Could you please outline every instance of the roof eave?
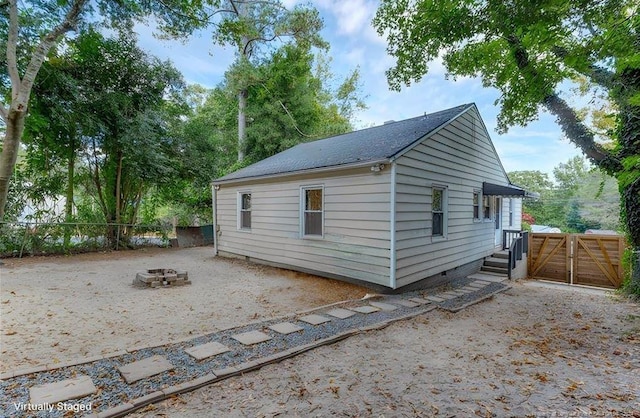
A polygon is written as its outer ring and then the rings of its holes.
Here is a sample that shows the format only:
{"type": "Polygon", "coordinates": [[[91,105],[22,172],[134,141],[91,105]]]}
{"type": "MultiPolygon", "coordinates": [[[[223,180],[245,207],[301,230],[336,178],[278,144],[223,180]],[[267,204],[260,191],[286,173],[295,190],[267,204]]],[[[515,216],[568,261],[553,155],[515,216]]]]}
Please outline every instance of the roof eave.
{"type": "Polygon", "coordinates": [[[322,167],[286,172],[264,175],[252,176],[223,180],[213,180],[212,185],[216,186],[235,183],[250,182],[260,180],[268,180],[285,177],[312,174],[319,174],[327,172],[372,166],[378,164],[387,164],[392,161],[388,158],[384,158],[382,159],[371,160],[364,162],[353,163],[322,167]]]}

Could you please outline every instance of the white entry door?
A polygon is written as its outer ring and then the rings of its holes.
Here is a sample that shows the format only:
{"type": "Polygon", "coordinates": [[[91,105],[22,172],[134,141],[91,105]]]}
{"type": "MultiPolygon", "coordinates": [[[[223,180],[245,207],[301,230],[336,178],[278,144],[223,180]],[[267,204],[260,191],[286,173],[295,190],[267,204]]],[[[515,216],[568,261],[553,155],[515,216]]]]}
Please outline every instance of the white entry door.
{"type": "Polygon", "coordinates": [[[503,242],[502,241],[503,237],[502,230],[503,230],[502,225],[502,199],[499,197],[495,197],[493,202],[494,212],[495,234],[495,246],[498,247],[498,246],[502,247],[503,242]]]}

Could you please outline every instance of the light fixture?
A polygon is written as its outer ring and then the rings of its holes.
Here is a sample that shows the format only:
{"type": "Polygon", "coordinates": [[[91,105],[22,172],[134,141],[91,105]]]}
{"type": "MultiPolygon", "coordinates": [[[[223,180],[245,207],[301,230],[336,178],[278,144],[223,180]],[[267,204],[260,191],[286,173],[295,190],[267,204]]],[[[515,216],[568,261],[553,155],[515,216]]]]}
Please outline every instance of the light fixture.
{"type": "Polygon", "coordinates": [[[384,168],[384,164],[376,164],[372,166],[371,167],[371,171],[374,172],[379,172],[383,170],[384,168]]]}

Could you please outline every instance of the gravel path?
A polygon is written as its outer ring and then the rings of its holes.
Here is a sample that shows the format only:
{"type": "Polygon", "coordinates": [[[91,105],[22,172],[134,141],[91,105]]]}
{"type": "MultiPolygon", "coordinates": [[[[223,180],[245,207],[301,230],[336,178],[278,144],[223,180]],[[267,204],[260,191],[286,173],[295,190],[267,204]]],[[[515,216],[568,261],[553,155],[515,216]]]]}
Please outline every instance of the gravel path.
{"type": "Polygon", "coordinates": [[[594,294],[560,288],[535,287],[516,283],[511,289],[497,295],[487,302],[474,305],[454,314],[440,309],[405,321],[397,322],[382,330],[358,335],[333,345],[321,347],[289,360],[164,401],[133,414],[130,418],[201,418],[217,416],[234,417],[488,417],[640,417],[640,305],[607,296],[602,292],[594,294]]]}
{"type": "MultiPolygon", "coordinates": [[[[340,335],[352,335],[363,328],[422,313],[438,306],[444,309],[455,310],[507,288],[504,284],[466,279],[457,281],[448,287],[425,291],[406,293],[401,296],[374,297],[396,307],[392,311],[382,310],[368,314],[358,313],[346,319],[333,318],[328,322],[316,326],[300,321],[300,314],[260,322],[198,337],[187,341],[139,350],[122,355],[85,364],[18,376],[0,382],[0,389],[11,402],[6,402],[0,413],[9,416],[16,413],[14,403],[29,404],[29,387],[55,382],[80,376],[89,376],[98,390],[96,394],[87,396],[77,400],[68,400],[67,403],[79,403],[92,406],[92,412],[105,411],[163,389],[190,381],[213,372],[218,375],[220,370],[242,365],[254,360],[259,360],[287,350],[313,344],[340,335]],[[175,369],[130,384],[126,383],[118,371],[118,367],[157,355],[167,358],[175,369]],[[214,341],[219,342],[230,348],[229,352],[198,362],[186,353],[184,349],[214,341]],[[468,292],[433,305],[423,298],[423,304],[410,307],[392,303],[395,301],[443,295],[446,291],[458,287],[468,292]],[[271,334],[272,340],[246,347],[231,337],[249,331],[260,331],[271,334]],[[289,321],[303,328],[301,331],[282,336],[268,329],[272,324],[289,321]],[[467,287],[470,282],[481,283],[482,287],[467,287]]],[[[370,305],[371,299],[346,302],[310,311],[308,313],[324,314],[335,307],[350,309],[370,305]]],[[[51,417],[64,416],[62,411],[34,413],[34,416],[51,417]]]]}

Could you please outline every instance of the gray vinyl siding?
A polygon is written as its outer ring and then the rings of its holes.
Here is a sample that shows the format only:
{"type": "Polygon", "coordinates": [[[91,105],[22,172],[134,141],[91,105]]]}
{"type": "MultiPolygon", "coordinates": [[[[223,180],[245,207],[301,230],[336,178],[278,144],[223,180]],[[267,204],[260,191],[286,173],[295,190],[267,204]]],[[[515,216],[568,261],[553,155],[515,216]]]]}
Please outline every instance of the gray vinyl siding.
{"type": "MultiPolygon", "coordinates": [[[[481,190],[483,181],[507,185],[508,181],[480,118],[475,110],[467,112],[414,147],[396,160],[396,286],[400,287],[489,255],[495,248],[495,224],[491,221],[474,222],[472,200],[474,190],[481,190]],[[434,186],[447,188],[446,237],[432,237],[431,191],[434,186]]],[[[502,213],[507,217],[503,225],[508,225],[508,213],[502,213]]]]}
{"type": "Polygon", "coordinates": [[[369,167],[345,171],[338,171],[322,176],[294,176],[267,181],[233,184],[224,184],[216,191],[218,236],[218,249],[223,252],[330,275],[351,278],[388,286],[390,282],[390,170],[372,173],[369,167]],[[300,238],[300,195],[302,186],[322,186],[324,191],[324,237],[300,238]],[[237,230],[237,192],[248,192],[252,194],[252,218],[250,231],[237,230]]]}

